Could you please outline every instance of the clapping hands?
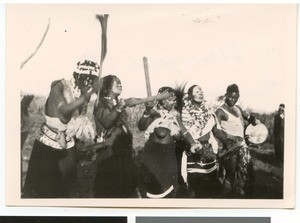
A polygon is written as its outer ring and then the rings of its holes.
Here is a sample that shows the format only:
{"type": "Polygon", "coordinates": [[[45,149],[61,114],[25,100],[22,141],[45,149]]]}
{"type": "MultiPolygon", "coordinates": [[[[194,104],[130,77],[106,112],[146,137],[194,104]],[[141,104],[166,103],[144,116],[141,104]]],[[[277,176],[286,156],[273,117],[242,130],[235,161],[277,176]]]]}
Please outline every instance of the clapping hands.
{"type": "Polygon", "coordinates": [[[194,154],[195,153],[196,153],[202,149],[202,145],[199,143],[193,143],[190,148],[190,152],[194,154]]]}
{"type": "Polygon", "coordinates": [[[115,108],[117,112],[121,113],[124,109],[126,105],[126,104],[124,99],[120,99],[118,103],[117,102],[117,106],[116,104],[115,107],[113,108],[115,108]]]}

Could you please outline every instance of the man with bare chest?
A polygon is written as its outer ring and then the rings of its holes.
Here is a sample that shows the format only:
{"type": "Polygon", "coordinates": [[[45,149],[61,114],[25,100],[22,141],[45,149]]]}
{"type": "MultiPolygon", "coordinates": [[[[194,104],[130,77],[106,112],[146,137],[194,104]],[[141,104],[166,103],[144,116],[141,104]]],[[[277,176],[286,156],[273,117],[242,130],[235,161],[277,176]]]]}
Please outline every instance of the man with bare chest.
{"type": "Polygon", "coordinates": [[[79,62],[71,80],[57,80],[52,82],[49,95],[45,104],[44,114],[45,116],[45,123],[42,124],[39,136],[34,143],[30,159],[26,178],[23,190],[22,198],[66,198],[72,196],[71,190],[76,186],[76,179],[77,175],[76,166],[76,138],[80,139],[83,126],[83,122],[85,130],[89,126],[86,119],[81,114],[89,101],[92,94],[98,91],[99,85],[97,76],[99,67],[96,63],[87,60],[79,62]]]}

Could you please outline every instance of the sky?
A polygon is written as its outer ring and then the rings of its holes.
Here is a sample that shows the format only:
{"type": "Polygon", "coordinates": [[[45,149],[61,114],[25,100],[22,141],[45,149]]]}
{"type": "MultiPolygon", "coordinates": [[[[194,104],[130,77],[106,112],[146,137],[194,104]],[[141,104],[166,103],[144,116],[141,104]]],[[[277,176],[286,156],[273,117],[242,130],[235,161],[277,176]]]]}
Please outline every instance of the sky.
{"type": "Polygon", "coordinates": [[[99,62],[101,49],[101,25],[94,15],[99,14],[109,14],[107,33],[108,42],[107,49],[107,54],[103,64],[103,76],[110,74],[118,75],[123,85],[122,98],[133,97],[146,97],[146,89],[143,62],[143,56],[148,58],[152,94],[156,94],[157,90],[163,86],[173,86],[187,82],[187,87],[196,84],[202,87],[206,100],[213,103],[216,98],[225,94],[226,89],[229,84],[236,83],[240,88],[240,102],[243,107],[259,111],[271,112],[277,109],[280,103],[287,103],[289,93],[287,80],[296,75],[296,7],[291,5],[144,5],[114,5],[12,5],[7,8],[7,36],[8,74],[16,75],[21,84],[22,92],[44,95],[49,93],[50,85],[53,80],[64,78],[69,79],[79,60],[90,59],[99,62]],[[20,65],[36,48],[41,40],[50,18],[50,27],[43,43],[35,55],[20,69],[20,65]]]}

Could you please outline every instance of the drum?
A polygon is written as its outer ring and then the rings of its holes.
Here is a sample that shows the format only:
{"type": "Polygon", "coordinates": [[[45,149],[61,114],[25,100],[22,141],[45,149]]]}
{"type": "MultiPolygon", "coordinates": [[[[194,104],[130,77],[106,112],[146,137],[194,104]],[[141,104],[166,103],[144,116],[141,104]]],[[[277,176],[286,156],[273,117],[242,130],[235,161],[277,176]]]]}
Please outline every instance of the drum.
{"type": "Polygon", "coordinates": [[[244,137],[251,143],[257,145],[261,144],[265,142],[268,136],[268,130],[266,126],[264,124],[260,123],[261,124],[254,125],[256,126],[252,125],[247,126],[245,133],[246,136],[244,137]]]}

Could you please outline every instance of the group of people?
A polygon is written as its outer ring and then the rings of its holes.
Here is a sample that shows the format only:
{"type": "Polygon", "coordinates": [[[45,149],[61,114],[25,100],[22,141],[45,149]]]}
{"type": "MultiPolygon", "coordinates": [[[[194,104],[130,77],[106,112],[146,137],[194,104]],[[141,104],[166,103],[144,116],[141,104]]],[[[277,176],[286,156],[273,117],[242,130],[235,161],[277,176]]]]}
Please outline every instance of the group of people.
{"type": "Polygon", "coordinates": [[[78,142],[89,138],[93,138],[97,152],[97,168],[93,184],[93,197],[98,198],[173,198],[177,197],[202,198],[223,198],[246,197],[251,168],[251,159],[248,147],[244,139],[245,121],[254,125],[260,122],[252,114],[248,115],[236,104],[239,98],[239,87],[235,84],[229,85],[226,91],[224,104],[215,111],[209,108],[205,102],[203,91],[199,85],[194,85],[189,88],[186,94],[167,86],[160,88],[157,94],[168,93],[168,97],[163,99],[146,103],[144,111],[138,123],[138,129],[144,132],[146,142],[142,152],[141,164],[137,165],[133,158],[132,135],[126,123],[126,106],[130,106],[135,99],[119,99],[122,89],[122,84],[117,76],[111,75],[98,79],[99,66],[92,61],[86,60],[78,63],[71,80],[57,80],[52,83],[50,93],[44,108],[45,122],[42,126],[39,138],[35,140],[30,159],[27,174],[22,193],[22,198],[68,198],[72,196],[77,185],[77,160],[76,153],[78,142]],[[93,93],[98,93],[99,97],[95,104],[93,114],[94,120],[89,120],[86,115],[87,105],[93,93]],[[93,132],[93,123],[97,131],[93,132]]]}
{"type": "Polygon", "coordinates": [[[167,99],[160,101],[154,107],[148,106],[145,111],[138,124],[139,130],[144,131],[147,141],[143,151],[143,169],[145,172],[142,176],[142,185],[141,190],[143,197],[153,198],[174,197],[215,198],[244,197],[250,180],[251,170],[251,159],[248,147],[244,139],[244,134],[245,120],[249,123],[254,125],[260,122],[252,115],[247,115],[236,104],[239,98],[239,90],[236,84],[228,85],[226,92],[224,104],[214,112],[205,103],[203,92],[200,86],[194,85],[189,88],[186,95],[179,101],[175,90],[169,87],[162,87],[158,93],[165,91],[170,92],[172,96],[167,99]]]}

